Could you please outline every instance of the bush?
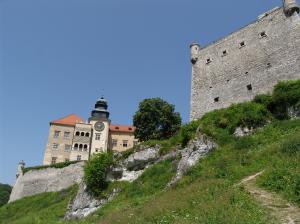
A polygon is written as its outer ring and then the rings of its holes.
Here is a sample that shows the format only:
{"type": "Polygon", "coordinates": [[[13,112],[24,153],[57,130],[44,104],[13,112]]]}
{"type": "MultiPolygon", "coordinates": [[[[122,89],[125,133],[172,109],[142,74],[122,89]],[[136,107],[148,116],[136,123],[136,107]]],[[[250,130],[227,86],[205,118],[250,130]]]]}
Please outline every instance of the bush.
{"type": "Polygon", "coordinates": [[[278,119],[288,119],[288,109],[291,107],[295,106],[299,106],[300,102],[300,80],[294,80],[290,81],[283,81],[278,83],[274,88],[273,94],[271,95],[260,95],[256,97],[255,98],[255,102],[259,103],[263,105],[278,119]]]}
{"type": "Polygon", "coordinates": [[[110,167],[113,163],[113,157],[111,153],[101,153],[99,154],[93,155],[89,161],[85,164],[84,169],[84,180],[87,186],[88,191],[94,196],[96,197],[100,197],[101,196],[103,191],[107,186],[106,178],[110,167]]]}

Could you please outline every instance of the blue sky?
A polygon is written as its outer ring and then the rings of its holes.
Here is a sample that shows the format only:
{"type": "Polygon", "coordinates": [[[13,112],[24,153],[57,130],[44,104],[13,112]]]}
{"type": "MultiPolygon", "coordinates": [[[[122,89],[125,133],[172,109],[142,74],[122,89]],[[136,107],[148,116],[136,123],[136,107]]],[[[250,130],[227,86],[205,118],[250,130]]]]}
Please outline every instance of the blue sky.
{"type": "Polygon", "coordinates": [[[199,42],[202,46],[228,34],[253,21],[260,14],[276,6],[281,6],[281,0],[257,0],[245,1],[237,0],[215,1],[182,0],[36,0],[0,0],[0,172],[0,182],[14,184],[17,163],[23,159],[28,167],[41,164],[46,143],[50,121],[74,112],[84,119],[88,118],[97,98],[103,95],[108,99],[112,122],[116,124],[131,124],[133,115],[142,99],[152,97],[161,97],[176,106],[176,110],[180,112],[184,122],[188,122],[189,112],[191,65],[189,59],[189,44],[194,41],[199,42]]]}

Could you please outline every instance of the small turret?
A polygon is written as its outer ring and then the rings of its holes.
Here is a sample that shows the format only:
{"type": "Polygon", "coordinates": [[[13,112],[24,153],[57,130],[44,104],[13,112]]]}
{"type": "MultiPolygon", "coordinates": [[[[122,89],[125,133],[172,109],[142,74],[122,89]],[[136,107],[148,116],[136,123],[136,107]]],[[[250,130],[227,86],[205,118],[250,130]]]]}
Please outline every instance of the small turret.
{"type": "Polygon", "coordinates": [[[300,9],[300,8],[296,0],[283,0],[283,5],[284,11],[287,16],[290,16],[294,14],[295,12],[299,13],[300,9]]]}
{"type": "Polygon", "coordinates": [[[191,63],[194,64],[197,62],[199,54],[200,46],[198,43],[193,43],[190,45],[191,53],[191,63]]]}
{"type": "Polygon", "coordinates": [[[25,163],[23,160],[19,162],[17,169],[16,178],[17,178],[22,175],[23,175],[23,168],[25,167],[25,163]]]}

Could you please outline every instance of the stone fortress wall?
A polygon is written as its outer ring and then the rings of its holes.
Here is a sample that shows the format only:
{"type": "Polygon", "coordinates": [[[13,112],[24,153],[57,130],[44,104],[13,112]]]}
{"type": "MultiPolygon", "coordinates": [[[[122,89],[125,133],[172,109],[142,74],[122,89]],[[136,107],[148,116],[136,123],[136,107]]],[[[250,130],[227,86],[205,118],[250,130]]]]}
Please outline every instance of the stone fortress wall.
{"type": "Polygon", "coordinates": [[[300,79],[300,25],[299,8],[295,0],[284,0],[284,8],[276,8],[259,16],[258,20],[232,34],[203,48],[196,43],[191,45],[192,79],[191,106],[190,119],[194,120],[199,118],[207,112],[218,109],[230,106],[231,104],[246,101],[253,99],[255,95],[272,91],[273,86],[280,80],[300,79]]]}
{"type": "Polygon", "coordinates": [[[62,168],[49,168],[37,170],[32,170],[25,173],[24,175],[20,168],[17,179],[10,196],[9,202],[12,202],[27,196],[30,196],[46,192],[56,192],[67,188],[72,186],[72,185],[81,183],[84,175],[83,166],[84,162],[77,162],[79,163],[72,164],[66,167],[62,168]]]}

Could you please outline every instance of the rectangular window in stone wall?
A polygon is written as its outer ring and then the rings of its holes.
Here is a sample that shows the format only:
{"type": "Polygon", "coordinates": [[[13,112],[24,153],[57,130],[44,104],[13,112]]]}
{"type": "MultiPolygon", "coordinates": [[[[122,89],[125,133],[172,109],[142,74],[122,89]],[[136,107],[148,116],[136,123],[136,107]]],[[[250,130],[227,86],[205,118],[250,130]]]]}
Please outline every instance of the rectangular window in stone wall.
{"type": "Polygon", "coordinates": [[[53,138],[58,138],[60,134],[60,131],[54,131],[54,135],[53,138]]]}
{"type": "Polygon", "coordinates": [[[95,138],[95,140],[100,140],[101,133],[100,135],[100,133],[96,133],[95,138]]]}
{"type": "Polygon", "coordinates": [[[64,138],[67,139],[70,137],[70,132],[64,132],[64,138]]]}
{"type": "Polygon", "coordinates": [[[57,150],[59,145],[60,144],[54,143],[53,142],[52,149],[57,150]]]}
{"type": "Polygon", "coordinates": [[[118,142],[117,139],[112,139],[112,146],[115,147],[116,147],[118,142]]]}
{"type": "Polygon", "coordinates": [[[81,159],[81,155],[77,155],[77,161],[80,161],[81,159]]]}
{"type": "Polygon", "coordinates": [[[57,157],[52,157],[51,162],[51,164],[55,164],[57,160],[57,157]]]}
{"type": "Polygon", "coordinates": [[[65,147],[64,151],[65,150],[66,151],[70,151],[71,149],[71,145],[66,144],[65,147]]]}
{"type": "Polygon", "coordinates": [[[128,147],[128,140],[123,140],[123,147],[128,147]]]}

